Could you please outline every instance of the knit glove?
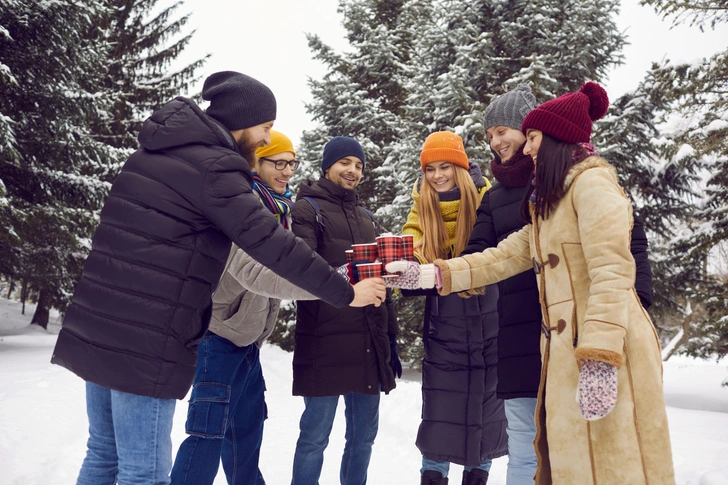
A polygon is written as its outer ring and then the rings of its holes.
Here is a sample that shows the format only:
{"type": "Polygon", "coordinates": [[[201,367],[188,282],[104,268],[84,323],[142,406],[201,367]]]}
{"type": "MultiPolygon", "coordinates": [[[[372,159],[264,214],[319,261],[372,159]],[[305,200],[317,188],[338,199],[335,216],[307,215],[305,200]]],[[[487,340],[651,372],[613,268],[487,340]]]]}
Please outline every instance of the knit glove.
{"type": "Polygon", "coordinates": [[[336,268],[336,271],[340,274],[345,277],[348,282],[352,285],[356,284],[360,281],[358,272],[357,267],[358,264],[368,264],[372,262],[364,260],[357,260],[345,264],[336,268]]]}
{"type": "Polygon", "coordinates": [[[605,417],[614,409],[617,399],[618,369],[614,366],[604,362],[592,360],[584,360],[581,368],[576,399],[583,417],[589,421],[597,420],[605,417]]]}
{"type": "Polygon", "coordinates": [[[395,376],[401,378],[402,374],[402,365],[397,352],[397,343],[395,334],[389,334],[390,348],[390,365],[392,369],[395,376]]]}
{"type": "Polygon", "coordinates": [[[385,279],[386,286],[391,288],[414,289],[425,289],[434,288],[437,282],[436,271],[437,269],[434,264],[428,264],[420,265],[419,263],[410,261],[396,261],[386,264],[386,271],[390,273],[400,273],[400,276],[390,277],[385,279]]]}

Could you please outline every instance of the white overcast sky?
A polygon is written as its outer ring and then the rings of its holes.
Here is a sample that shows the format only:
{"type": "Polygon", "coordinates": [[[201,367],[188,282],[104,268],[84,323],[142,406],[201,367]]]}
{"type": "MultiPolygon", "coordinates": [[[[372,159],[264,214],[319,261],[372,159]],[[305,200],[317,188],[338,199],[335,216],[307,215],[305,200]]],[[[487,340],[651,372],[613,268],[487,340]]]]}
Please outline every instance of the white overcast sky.
{"type": "MultiPolygon", "coordinates": [[[[211,57],[203,70],[203,77],[216,71],[233,70],[248,74],[268,85],[275,93],[278,103],[278,115],[275,127],[297,142],[302,131],[312,127],[313,123],[305,109],[304,103],[311,100],[307,78],[321,79],[325,72],[324,66],[313,59],[305,37],[306,32],[318,34],[324,42],[339,51],[348,48],[341,16],[337,11],[338,0],[185,0],[179,12],[192,12],[188,28],[197,29],[192,42],[178,62],[185,63],[209,53],[211,57]]],[[[637,0],[623,0],[621,12],[617,20],[619,28],[626,31],[630,44],[624,50],[625,64],[613,70],[605,86],[612,100],[635,88],[653,62],[666,58],[675,62],[696,60],[724,49],[728,46],[728,27],[724,24],[714,31],[701,32],[697,27],[679,26],[671,29],[671,22],[658,17],[651,8],[639,6],[637,0]]]]}

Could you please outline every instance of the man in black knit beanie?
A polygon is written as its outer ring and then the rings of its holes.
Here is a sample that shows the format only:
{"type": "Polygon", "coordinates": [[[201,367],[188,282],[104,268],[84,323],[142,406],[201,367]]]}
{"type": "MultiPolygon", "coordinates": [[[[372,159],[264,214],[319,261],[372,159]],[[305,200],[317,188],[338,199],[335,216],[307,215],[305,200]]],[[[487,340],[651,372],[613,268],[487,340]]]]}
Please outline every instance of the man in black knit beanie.
{"type": "MultiPolygon", "coordinates": [[[[191,100],[179,96],[150,115],[138,136],[141,147],[130,156],[112,185],[91,244],[91,249],[59,334],[51,362],[65,367],[86,381],[86,397],[89,431],[88,450],[76,485],[95,485],[107,483],[169,484],[172,461],[171,427],[176,399],[184,399],[194,379],[198,345],[209,327],[213,297],[233,242],[275,273],[335,307],[378,305],[385,299],[385,285],[382,279],[368,279],[352,286],[293,233],[286,231],[252,191],[253,177],[250,167],[256,148],[270,144],[270,131],[276,116],[276,100],[271,90],[255,79],[240,73],[228,71],[213,74],[204,82],[203,98],[211,102],[206,114],[191,100]]],[[[223,388],[210,391],[225,393],[223,388]]]]}

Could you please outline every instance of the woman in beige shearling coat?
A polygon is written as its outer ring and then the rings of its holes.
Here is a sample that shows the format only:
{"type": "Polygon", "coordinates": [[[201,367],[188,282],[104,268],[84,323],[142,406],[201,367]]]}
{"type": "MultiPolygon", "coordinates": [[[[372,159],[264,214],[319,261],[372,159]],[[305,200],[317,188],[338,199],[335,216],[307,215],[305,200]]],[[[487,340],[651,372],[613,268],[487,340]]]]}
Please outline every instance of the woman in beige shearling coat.
{"type": "Polygon", "coordinates": [[[537,265],[543,315],[542,355],[543,363],[536,418],[537,432],[535,443],[538,459],[537,484],[631,484],[674,484],[670,444],[662,388],[660,346],[653,326],[634,289],[635,267],[629,248],[629,233],[632,222],[631,207],[618,184],[613,170],[603,158],[590,157],[572,167],[565,180],[566,194],[548,220],[537,219],[493,248],[480,253],[437,263],[442,272],[442,294],[489,285],[537,265]],[[619,368],[616,406],[607,416],[596,421],[585,421],[575,398],[580,374],[580,363],[587,359],[607,362],[619,368]]]}
{"type": "Polygon", "coordinates": [[[631,206],[618,182],[613,168],[588,145],[592,120],[601,118],[609,105],[602,87],[588,82],[578,93],[570,93],[540,106],[527,115],[522,128],[528,139],[524,153],[533,157],[536,167],[534,195],[524,202],[524,212],[530,212],[532,222],[494,247],[479,253],[435,263],[440,271],[440,295],[487,286],[533,267],[537,274],[543,315],[542,354],[543,365],[536,414],[537,432],[535,442],[538,464],[535,480],[537,485],[667,485],[675,483],[663,392],[660,345],[650,318],[642,307],[634,287],[635,264],[630,252],[631,206]]]}

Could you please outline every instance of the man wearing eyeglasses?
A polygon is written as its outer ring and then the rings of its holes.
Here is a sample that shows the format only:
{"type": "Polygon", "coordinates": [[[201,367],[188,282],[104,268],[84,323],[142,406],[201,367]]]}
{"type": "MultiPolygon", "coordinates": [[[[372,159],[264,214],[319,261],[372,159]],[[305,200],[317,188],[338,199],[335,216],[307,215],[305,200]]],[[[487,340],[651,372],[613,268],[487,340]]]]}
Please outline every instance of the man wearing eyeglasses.
{"type": "Polygon", "coordinates": [[[139,135],[140,149],[132,154],[115,180],[101,212],[99,224],[91,242],[92,248],[64,319],[51,362],[67,368],[86,381],[86,399],[89,428],[88,449],[76,485],[123,483],[168,485],[172,456],[171,431],[175,402],[186,395],[194,379],[198,345],[207,331],[212,310],[212,298],[233,242],[266,267],[335,306],[380,304],[385,296],[384,281],[362,282],[354,287],[294,235],[284,229],[253,193],[253,177],[248,163],[257,148],[270,144],[270,129],[276,117],[276,99],[268,87],[244,74],[229,71],[214,73],[205,80],[201,96],[211,104],[205,113],[190,99],[178,97],[160,108],[145,122],[139,135]]]}
{"type": "MultiPolygon", "coordinates": [[[[324,301],[298,301],[293,366],[293,394],[304,397],[305,410],[300,420],[300,432],[294,457],[292,485],[312,485],[318,483],[323,463],[324,450],[327,446],[338,403],[342,395],[346,408],[346,442],[341,463],[341,484],[363,485],[366,481],[373,443],[378,431],[380,392],[388,393],[395,388],[395,374],[401,376],[402,369],[396,351],[397,318],[389,297],[383,306],[351,309],[337,308],[324,301]]],[[[321,166],[322,176],[316,181],[307,180],[300,185],[293,217],[293,232],[331,264],[337,267],[345,263],[345,252],[352,244],[373,243],[377,235],[371,215],[358,204],[355,190],[362,178],[366,160],[361,146],[354,138],[339,136],[331,139],[324,148],[321,166]]]]}
{"type": "MultiPolygon", "coordinates": [[[[265,387],[259,356],[259,348],[274,328],[281,299],[296,300],[316,299],[313,295],[285,280],[260,264],[242,249],[233,245],[226,267],[213,298],[212,316],[209,329],[199,346],[198,363],[187,415],[186,431],[190,436],[180,445],[171,474],[172,485],[198,485],[213,484],[221,459],[228,483],[264,484],[258,465],[266,411],[264,395],[265,387]]],[[[273,214],[284,228],[290,230],[293,205],[288,182],[299,164],[292,142],[282,133],[270,130],[270,145],[257,149],[255,157],[250,159],[254,182],[253,191],[260,198],[261,204],[273,214]]]]}

